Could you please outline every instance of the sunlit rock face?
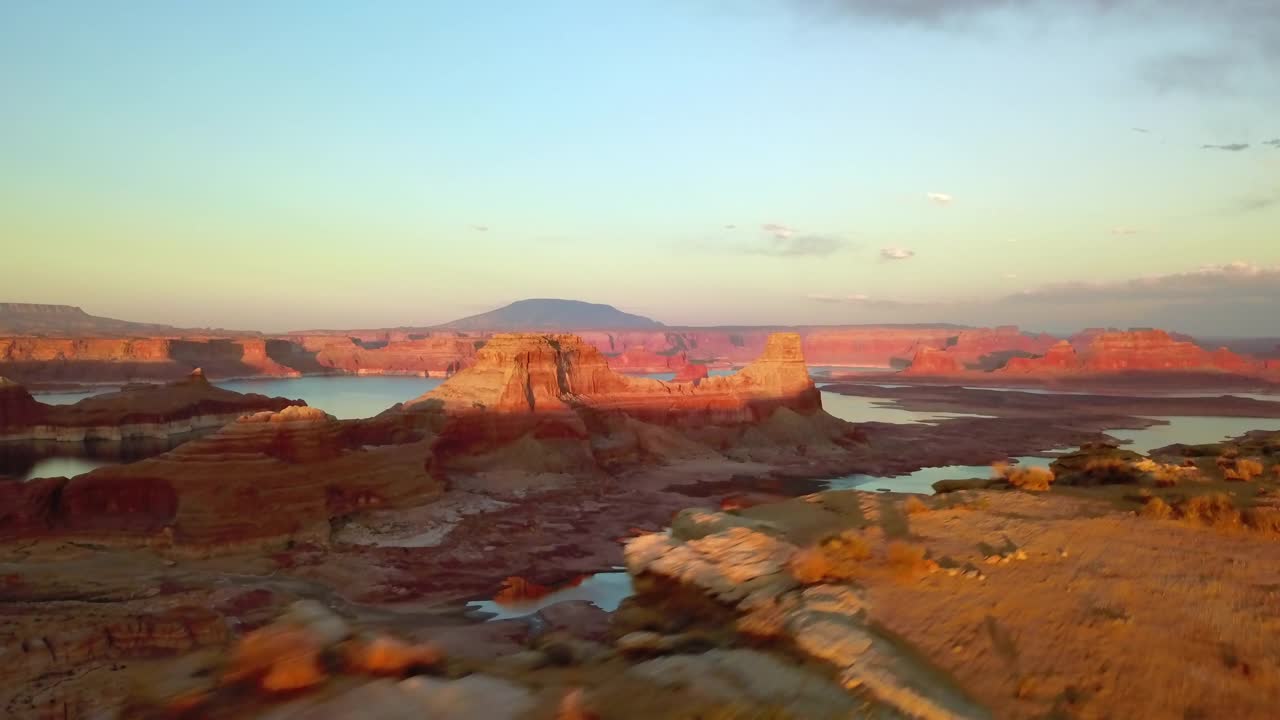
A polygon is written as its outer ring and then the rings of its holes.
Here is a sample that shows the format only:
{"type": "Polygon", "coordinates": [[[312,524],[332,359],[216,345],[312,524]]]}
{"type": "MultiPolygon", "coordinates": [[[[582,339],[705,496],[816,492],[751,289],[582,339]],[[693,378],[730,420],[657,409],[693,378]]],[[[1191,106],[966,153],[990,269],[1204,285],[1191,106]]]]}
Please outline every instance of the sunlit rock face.
{"type": "MultiPolygon", "coordinates": [[[[579,472],[640,460],[641,456],[661,459],[707,451],[705,434],[718,429],[739,429],[764,425],[784,410],[791,417],[828,423],[839,423],[821,410],[820,394],[809,377],[798,334],[781,333],[771,336],[761,357],[734,375],[702,378],[695,382],[666,382],[614,373],[601,351],[576,336],[520,333],[494,336],[478,353],[475,363],[436,389],[405,405],[409,413],[427,409],[442,411],[449,419],[432,449],[436,467],[473,469],[500,464],[532,471],[579,472]]],[[[828,438],[830,426],[812,435],[816,443],[828,438]]],[[[727,437],[714,439],[719,445],[737,440],[727,437]]]]}
{"type": "Polygon", "coordinates": [[[998,372],[1016,375],[1033,375],[1192,372],[1221,372],[1244,375],[1253,375],[1265,372],[1264,363],[1236,354],[1226,348],[1209,351],[1191,342],[1178,339],[1162,330],[1139,330],[1120,332],[1088,332],[1057,344],[1041,357],[1012,359],[998,372]]]}

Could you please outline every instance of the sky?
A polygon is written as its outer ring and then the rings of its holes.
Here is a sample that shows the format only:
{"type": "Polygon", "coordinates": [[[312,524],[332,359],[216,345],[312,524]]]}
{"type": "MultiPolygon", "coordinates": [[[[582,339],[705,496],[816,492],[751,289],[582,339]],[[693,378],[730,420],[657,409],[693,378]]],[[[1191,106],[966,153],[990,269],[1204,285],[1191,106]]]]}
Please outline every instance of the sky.
{"type": "Polygon", "coordinates": [[[567,2],[185,2],[46,1],[0,3],[0,301],[73,304],[95,314],[145,322],[270,330],[434,324],[528,297],[560,297],[607,303],[675,325],[913,322],[1016,323],[1030,329],[1157,325],[1207,335],[1280,334],[1280,31],[1280,4],[1263,0],[653,0],[629,3],[567,2]]]}

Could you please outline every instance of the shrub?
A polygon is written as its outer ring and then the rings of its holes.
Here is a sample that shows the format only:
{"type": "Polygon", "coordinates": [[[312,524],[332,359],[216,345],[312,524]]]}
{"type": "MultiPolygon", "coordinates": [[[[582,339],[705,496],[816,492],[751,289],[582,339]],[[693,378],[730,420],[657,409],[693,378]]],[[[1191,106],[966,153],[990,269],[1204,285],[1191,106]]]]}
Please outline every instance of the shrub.
{"type": "Polygon", "coordinates": [[[912,515],[926,513],[930,511],[930,507],[917,496],[913,495],[904,502],[903,507],[904,512],[908,515],[912,515]]]}
{"type": "Polygon", "coordinates": [[[1224,479],[1230,481],[1239,481],[1248,482],[1262,475],[1264,471],[1262,463],[1254,458],[1241,458],[1234,455],[1224,455],[1216,459],[1216,464],[1223,474],[1224,479]]]}
{"type": "Polygon", "coordinates": [[[1280,534],[1280,508],[1270,507],[1254,507],[1245,510],[1240,514],[1245,525],[1253,530],[1270,534],[1280,534]]]}
{"type": "Polygon", "coordinates": [[[794,554],[789,563],[790,569],[794,577],[803,584],[811,584],[827,580],[847,580],[855,578],[862,567],[862,562],[870,557],[870,548],[866,540],[856,530],[848,530],[837,535],[826,538],[814,546],[803,549],[794,554]]]}
{"type": "Polygon", "coordinates": [[[1140,510],[1140,515],[1154,519],[1164,519],[1169,517],[1172,511],[1168,504],[1158,497],[1148,497],[1140,510]]]}
{"type": "Polygon", "coordinates": [[[1048,491],[1056,476],[1050,469],[1041,467],[1024,467],[1014,466],[1004,463],[997,463],[992,466],[993,477],[1004,480],[1016,488],[1031,491],[1048,491]]]}
{"type": "Polygon", "coordinates": [[[1211,526],[1226,527],[1238,525],[1240,521],[1240,515],[1230,497],[1222,493],[1194,496],[1178,504],[1177,509],[1181,518],[1187,521],[1211,526]]]}
{"type": "Polygon", "coordinates": [[[1135,466],[1124,460],[1117,458],[1094,458],[1087,461],[1082,473],[1087,477],[1091,484],[1125,484],[1137,482],[1141,472],[1135,466]]]}
{"type": "Polygon", "coordinates": [[[923,547],[901,542],[894,542],[889,545],[887,556],[889,566],[899,577],[908,578],[923,574],[929,570],[931,563],[926,557],[926,551],[923,547]]]}

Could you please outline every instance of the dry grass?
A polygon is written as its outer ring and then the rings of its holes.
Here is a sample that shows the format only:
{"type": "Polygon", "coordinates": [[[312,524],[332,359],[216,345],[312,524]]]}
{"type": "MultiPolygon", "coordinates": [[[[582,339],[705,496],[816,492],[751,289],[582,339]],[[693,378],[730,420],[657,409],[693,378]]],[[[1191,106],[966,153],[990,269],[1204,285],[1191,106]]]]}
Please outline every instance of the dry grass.
{"type": "Polygon", "coordinates": [[[901,542],[893,542],[888,546],[887,557],[888,564],[895,574],[901,578],[906,579],[917,577],[928,572],[932,564],[926,557],[926,549],[920,546],[901,542]]]}
{"type": "Polygon", "coordinates": [[[1023,490],[1041,492],[1049,490],[1055,479],[1054,473],[1047,468],[1039,467],[1022,467],[1014,466],[1004,463],[997,463],[992,466],[993,478],[1004,480],[1014,487],[1023,490]]]}
{"type": "Polygon", "coordinates": [[[1146,473],[1157,487],[1174,487],[1184,480],[1193,480],[1199,478],[1199,471],[1193,460],[1181,465],[1173,464],[1164,464],[1149,459],[1145,459],[1133,465],[1136,470],[1146,473]]]}
{"type": "Polygon", "coordinates": [[[872,554],[866,539],[856,531],[848,530],[837,535],[826,538],[815,545],[798,551],[789,562],[791,572],[798,581],[805,584],[811,584],[829,580],[843,581],[853,579],[861,572],[863,564],[872,554]]]}
{"type": "Polygon", "coordinates": [[[1280,508],[1270,507],[1254,507],[1241,511],[1241,519],[1246,526],[1255,531],[1275,535],[1280,535],[1280,508]]]}
{"type": "Polygon", "coordinates": [[[903,511],[908,515],[915,515],[928,512],[932,509],[926,503],[917,496],[912,495],[903,504],[903,511]]]}
{"type": "Polygon", "coordinates": [[[1237,527],[1241,523],[1240,514],[1229,496],[1222,493],[1214,493],[1203,495],[1197,495],[1178,503],[1175,507],[1180,518],[1188,522],[1214,527],[1225,528],[1237,527]]]}

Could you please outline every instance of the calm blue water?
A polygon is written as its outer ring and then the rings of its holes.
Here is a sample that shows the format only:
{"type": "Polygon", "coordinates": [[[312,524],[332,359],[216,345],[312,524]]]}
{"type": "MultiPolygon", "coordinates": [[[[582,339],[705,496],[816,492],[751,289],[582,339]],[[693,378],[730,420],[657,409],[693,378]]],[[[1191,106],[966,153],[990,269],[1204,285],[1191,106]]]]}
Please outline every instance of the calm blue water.
{"type": "Polygon", "coordinates": [[[502,604],[492,601],[477,601],[468,603],[467,609],[494,614],[489,620],[503,620],[524,617],[557,603],[575,600],[585,600],[607,612],[615,611],[622,600],[634,593],[631,578],[626,571],[596,573],[576,586],[563,589],[534,600],[502,604]]]}
{"type": "Polygon", "coordinates": [[[251,393],[305,400],[310,406],[319,408],[340,419],[352,419],[372,417],[398,403],[411,400],[439,386],[444,380],[440,378],[427,378],[412,376],[317,376],[313,377],[219,381],[214,384],[220,387],[242,393],[251,393]]]}

